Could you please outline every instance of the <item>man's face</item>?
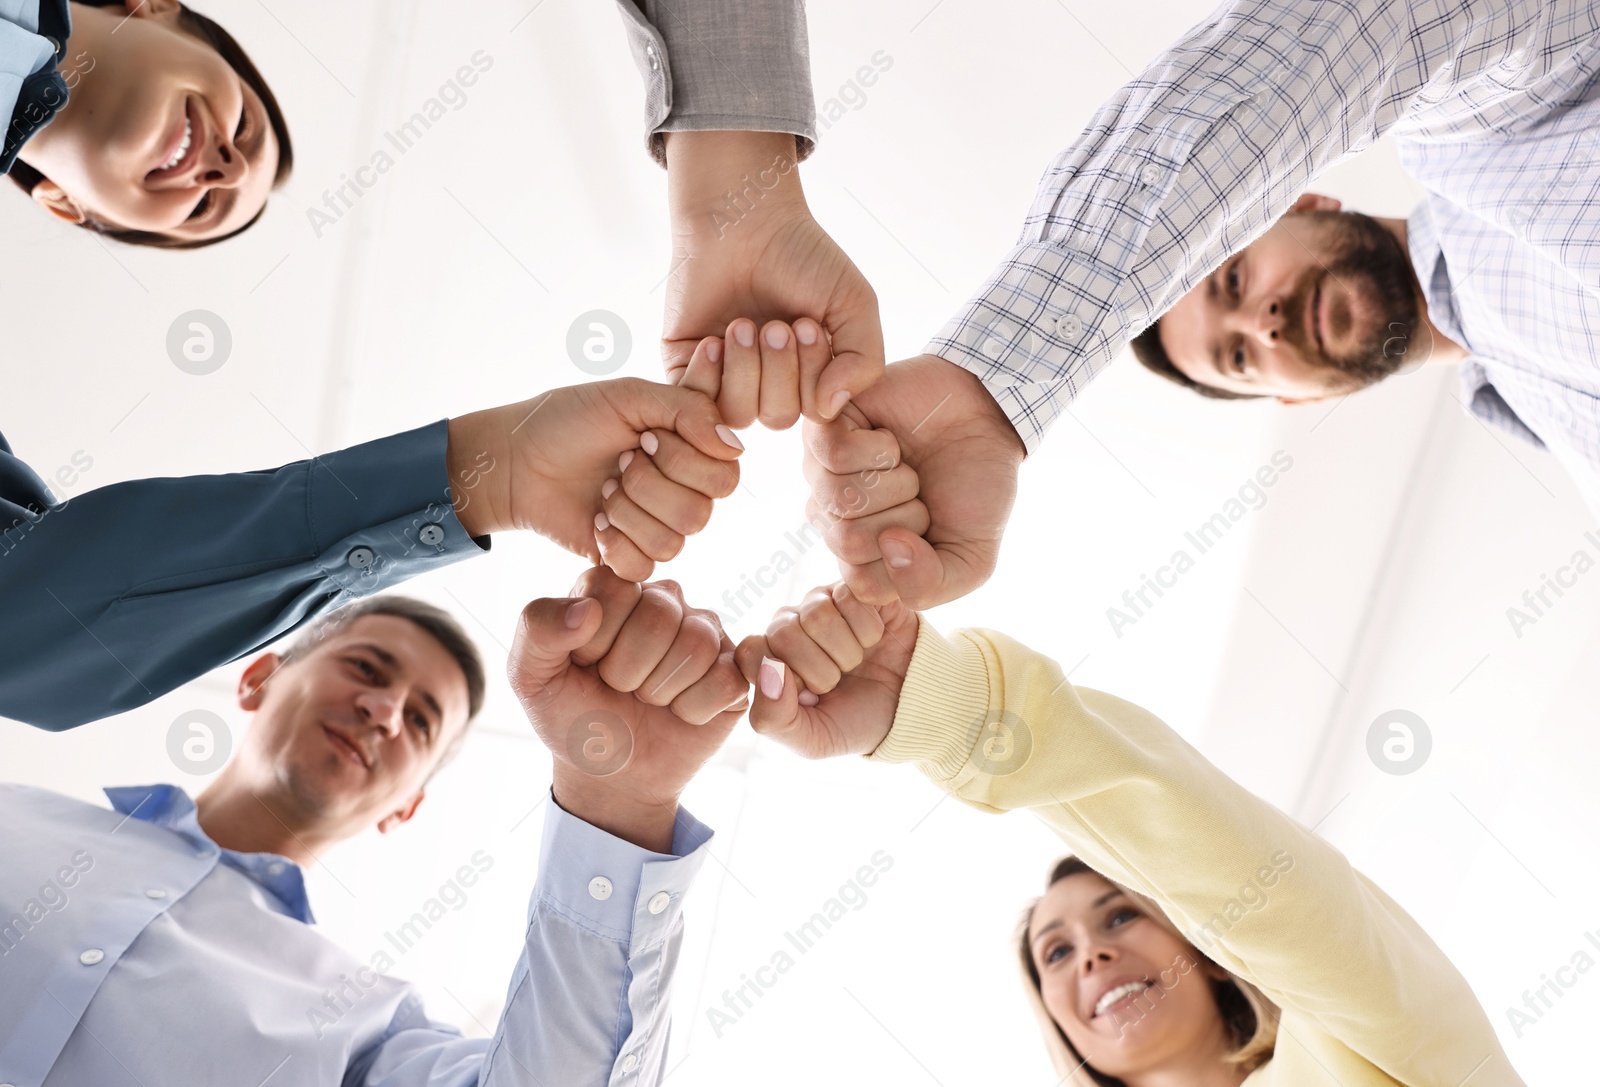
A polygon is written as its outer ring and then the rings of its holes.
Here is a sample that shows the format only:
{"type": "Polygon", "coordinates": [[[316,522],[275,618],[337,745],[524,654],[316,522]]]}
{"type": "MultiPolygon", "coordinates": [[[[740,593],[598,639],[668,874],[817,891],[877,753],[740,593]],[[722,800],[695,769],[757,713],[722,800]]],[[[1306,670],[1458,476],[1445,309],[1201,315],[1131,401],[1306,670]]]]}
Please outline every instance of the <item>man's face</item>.
{"type": "Polygon", "coordinates": [[[1176,368],[1195,383],[1241,394],[1274,396],[1298,400],[1345,394],[1389,376],[1405,361],[1405,348],[1420,315],[1409,259],[1396,238],[1371,217],[1351,212],[1311,210],[1288,213],[1258,240],[1231,258],[1181,299],[1159,320],[1160,341],[1176,368]]]}
{"type": "MultiPolygon", "coordinates": [[[[113,226],[196,240],[224,235],[247,223],[261,208],[275,179],[279,148],[261,99],[210,45],[181,28],[176,0],[141,0],[129,15],[122,9],[73,7],[74,30],[59,68],[71,87],[67,106],[54,125],[71,146],[55,146],[37,166],[55,187],[36,191],[36,198],[55,207],[74,208],[113,226]],[[42,198],[58,189],[71,204],[42,198]],[[70,112],[74,124],[61,125],[70,112]]],[[[25,147],[22,158],[34,165],[25,147]]]]}
{"type": "Polygon", "coordinates": [[[304,655],[281,665],[269,654],[250,666],[241,685],[240,706],[255,713],[241,757],[256,764],[254,779],[271,781],[274,805],[327,837],[346,838],[375,825],[385,829],[407,819],[421,798],[424,782],[467,723],[469,701],[465,676],[453,657],[421,627],[404,618],[387,615],[363,616],[304,655]]]}

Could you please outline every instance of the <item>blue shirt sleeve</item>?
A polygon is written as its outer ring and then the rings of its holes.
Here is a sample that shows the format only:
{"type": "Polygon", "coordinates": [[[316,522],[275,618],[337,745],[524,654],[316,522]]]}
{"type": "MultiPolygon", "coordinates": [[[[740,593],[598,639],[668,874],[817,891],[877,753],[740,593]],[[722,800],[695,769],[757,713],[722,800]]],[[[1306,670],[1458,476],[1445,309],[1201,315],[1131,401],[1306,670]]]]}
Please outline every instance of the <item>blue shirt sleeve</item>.
{"type": "Polygon", "coordinates": [[[569,1087],[652,1087],[664,1079],[669,1017],[670,984],[681,945],[683,896],[706,859],[711,830],[680,808],[672,856],[653,853],[616,838],[566,812],[552,800],[547,805],[539,874],[530,907],[524,950],[511,979],[505,1010],[492,1040],[466,1039],[424,1017],[419,1004],[411,1002],[384,1040],[356,1062],[344,1082],[365,1087],[523,1087],[531,1083],[569,1087]]]}
{"type": "Polygon", "coordinates": [[[143,704],[214,668],[259,649],[325,611],[488,549],[468,536],[454,513],[446,465],[447,421],[272,470],[225,475],[136,480],[107,486],[60,503],[0,436],[0,684],[0,714],[43,728],[63,730],[143,704]]]}

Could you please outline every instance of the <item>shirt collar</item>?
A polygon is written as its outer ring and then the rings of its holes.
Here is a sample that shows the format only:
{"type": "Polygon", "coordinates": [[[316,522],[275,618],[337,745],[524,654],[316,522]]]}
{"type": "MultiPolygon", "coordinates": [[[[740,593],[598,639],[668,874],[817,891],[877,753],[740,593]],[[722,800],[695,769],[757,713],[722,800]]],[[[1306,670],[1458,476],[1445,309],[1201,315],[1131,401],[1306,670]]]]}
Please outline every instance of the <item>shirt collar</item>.
{"type": "Polygon", "coordinates": [[[114,810],[124,815],[174,832],[197,846],[210,846],[218,849],[220,860],[254,882],[280,903],[284,913],[306,924],[314,924],[315,920],[310,908],[301,868],[288,858],[269,853],[244,853],[219,847],[199,825],[196,805],[183,789],[172,785],[161,784],[150,786],[108,788],[104,791],[114,810]]]}
{"type": "Polygon", "coordinates": [[[1413,211],[1407,222],[1407,243],[1411,260],[1423,292],[1430,320],[1445,336],[1466,348],[1470,354],[1459,366],[1461,400],[1472,415],[1506,433],[1537,447],[1545,444],[1520,418],[1494,386],[1484,360],[1470,353],[1472,349],[1463,330],[1446,259],[1442,248],[1430,203],[1426,200],[1413,211]]]}

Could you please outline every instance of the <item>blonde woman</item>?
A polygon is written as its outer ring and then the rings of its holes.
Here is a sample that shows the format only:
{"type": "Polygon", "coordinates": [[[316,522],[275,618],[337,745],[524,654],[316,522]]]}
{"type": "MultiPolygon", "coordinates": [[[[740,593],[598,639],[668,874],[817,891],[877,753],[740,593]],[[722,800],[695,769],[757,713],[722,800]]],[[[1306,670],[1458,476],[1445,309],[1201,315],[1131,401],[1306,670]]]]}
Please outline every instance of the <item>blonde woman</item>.
{"type": "Polygon", "coordinates": [[[741,670],[757,689],[750,715],[753,727],[811,758],[860,753],[880,762],[912,762],[942,788],[985,812],[1031,809],[1072,849],[1024,920],[1018,948],[1048,1046],[1064,1087],[1512,1087],[1521,1083],[1466,981],[1415,921],[1330,845],[1229,779],[1163,723],[1132,703],[1068,683],[1055,662],[995,632],[968,629],[946,637],[901,604],[867,607],[843,585],[813,590],[798,607],[781,610],[765,635],[746,639],[737,652],[741,670]]]}

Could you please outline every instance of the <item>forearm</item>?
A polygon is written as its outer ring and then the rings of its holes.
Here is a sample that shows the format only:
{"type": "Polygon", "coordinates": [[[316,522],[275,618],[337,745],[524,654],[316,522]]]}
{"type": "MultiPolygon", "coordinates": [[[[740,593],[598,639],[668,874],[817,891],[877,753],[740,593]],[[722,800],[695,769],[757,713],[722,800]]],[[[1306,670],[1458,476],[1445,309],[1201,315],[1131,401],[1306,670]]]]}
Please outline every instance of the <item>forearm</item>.
{"type": "Polygon", "coordinates": [[[0,532],[0,590],[9,618],[0,634],[0,713],[44,728],[65,729],[140,705],[226,662],[261,648],[333,606],[381,590],[424,571],[481,553],[455,516],[446,471],[445,426],[435,425],[265,472],[127,481],[91,491],[55,506],[26,467],[0,444],[0,508],[17,521],[0,532]]]}
{"type": "Polygon", "coordinates": [[[996,633],[974,630],[944,638],[923,621],[892,730],[873,758],[884,761],[915,761],[936,783],[983,811],[1032,809],[1093,869],[1154,899],[1195,945],[1219,964],[1261,987],[1281,1007],[1307,1018],[1404,1082],[1437,1082],[1447,1070],[1465,1077],[1493,1032],[1466,982],[1410,916],[1353,868],[1338,851],[1221,773],[1158,719],[1131,703],[1067,683],[1056,663],[996,633]]]}
{"type": "Polygon", "coordinates": [[[704,860],[710,830],[684,812],[677,837],[662,854],[623,842],[555,807],[547,811],[539,874],[530,909],[524,951],[511,980],[507,1004],[480,1080],[484,1087],[508,1087],[532,1082],[573,1087],[603,1087],[619,1069],[640,1084],[658,1084],[664,1075],[672,976],[682,940],[682,900],[704,860]]]}

